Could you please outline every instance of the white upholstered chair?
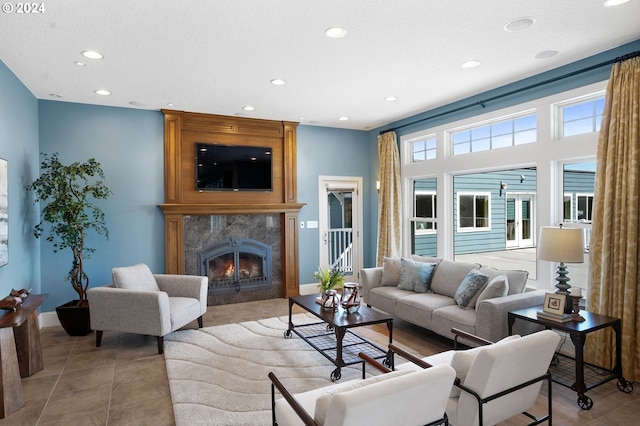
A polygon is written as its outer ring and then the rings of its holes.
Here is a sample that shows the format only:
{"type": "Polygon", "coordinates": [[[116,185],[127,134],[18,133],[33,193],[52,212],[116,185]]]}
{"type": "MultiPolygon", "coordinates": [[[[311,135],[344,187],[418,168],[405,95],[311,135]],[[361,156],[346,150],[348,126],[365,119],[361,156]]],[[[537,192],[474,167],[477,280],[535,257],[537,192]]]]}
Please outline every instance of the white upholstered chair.
{"type": "MultiPolygon", "coordinates": [[[[282,426],[362,426],[405,426],[446,425],[445,409],[455,376],[455,371],[449,366],[443,365],[418,371],[394,371],[361,380],[353,380],[297,394],[291,394],[272,372],[268,374],[272,382],[272,407],[273,425],[282,426]],[[283,398],[276,399],[275,388],[282,394],[283,398]]],[[[380,365],[376,365],[382,371],[391,371],[380,365]]]]}
{"type": "MultiPolygon", "coordinates": [[[[483,339],[476,339],[475,343],[485,345],[466,350],[449,351],[423,358],[417,358],[390,344],[390,350],[413,362],[396,366],[398,370],[413,370],[434,365],[451,365],[456,371],[457,379],[448,401],[446,411],[449,423],[454,426],[494,425],[519,414],[523,414],[533,421],[530,426],[547,421],[550,426],[552,421],[551,375],[547,372],[559,342],[561,336],[550,330],[545,330],[524,336],[509,336],[499,342],[491,344],[483,339]],[[526,412],[534,406],[542,385],[546,381],[548,385],[547,415],[537,418],[526,412]]],[[[458,330],[451,330],[455,333],[467,334],[458,330]]]]}
{"type": "Polygon", "coordinates": [[[207,277],[201,276],[158,274],[152,274],[148,267],[143,264],[112,269],[113,284],[105,286],[88,289],[91,326],[96,332],[96,346],[100,347],[103,331],[110,331],[158,336],[158,353],[163,354],[163,336],[184,326],[197,319],[200,329],[202,326],[202,315],[207,311],[207,294],[208,282],[207,277]]]}

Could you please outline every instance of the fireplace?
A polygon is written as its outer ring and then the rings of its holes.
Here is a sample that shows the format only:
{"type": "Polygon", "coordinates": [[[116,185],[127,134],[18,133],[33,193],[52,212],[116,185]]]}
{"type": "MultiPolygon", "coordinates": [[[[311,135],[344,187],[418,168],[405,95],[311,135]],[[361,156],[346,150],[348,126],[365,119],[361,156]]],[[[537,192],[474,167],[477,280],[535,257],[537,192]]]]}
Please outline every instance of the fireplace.
{"type": "Polygon", "coordinates": [[[272,251],[270,246],[259,241],[246,238],[231,238],[219,241],[197,251],[199,275],[207,276],[209,280],[209,295],[221,294],[244,291],[253,291],[269,289],[272,285],[271,275],[272,251]]]}

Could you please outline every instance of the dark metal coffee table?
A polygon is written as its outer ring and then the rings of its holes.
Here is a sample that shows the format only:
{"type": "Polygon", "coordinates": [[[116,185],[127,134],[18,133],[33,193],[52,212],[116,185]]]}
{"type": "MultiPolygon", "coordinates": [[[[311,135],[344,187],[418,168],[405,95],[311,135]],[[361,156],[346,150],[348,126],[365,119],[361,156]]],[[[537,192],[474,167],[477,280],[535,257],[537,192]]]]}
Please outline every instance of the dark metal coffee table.
{"type": "Polygon", "coordinates": [[[393,320],[390,316],[361,305],[358,312],[349,314],[340,307],[336,312],[323,310],[320,304],[316,302],[317,295],[305,295],[289,297],[289,325],[284,334],[285,338],[291,338],[293,332],[319,352],[336,366],[330,376],[331,380],[335,381],[341,379],[341,368],[346,366],[364,362],[357,356],[360,352],[364,353],[375,359],[384,359],[383,364],[391,366],[392,354],[388,349],[384,349],[367,340],[349,329],[357,327],[383,323],[387,324],[390,345],[392,342],[393,320]],[[320,319],[320,322],[298,325],[294,325],[292,319],[292,309],[294,304],[320,319]]]}

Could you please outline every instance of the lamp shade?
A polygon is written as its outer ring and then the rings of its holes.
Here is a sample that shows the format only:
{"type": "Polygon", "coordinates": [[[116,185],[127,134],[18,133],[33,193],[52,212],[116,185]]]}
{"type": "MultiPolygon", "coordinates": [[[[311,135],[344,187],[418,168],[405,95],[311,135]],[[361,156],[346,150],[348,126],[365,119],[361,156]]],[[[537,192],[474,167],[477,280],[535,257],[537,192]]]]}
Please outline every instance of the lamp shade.
{"type": "Polygon", "coordinates": [[[583,230],[579,228],[541,227],[537,247],[537,259],[555,262],[570,263],[584,263],[583,240],[583,230]]]}

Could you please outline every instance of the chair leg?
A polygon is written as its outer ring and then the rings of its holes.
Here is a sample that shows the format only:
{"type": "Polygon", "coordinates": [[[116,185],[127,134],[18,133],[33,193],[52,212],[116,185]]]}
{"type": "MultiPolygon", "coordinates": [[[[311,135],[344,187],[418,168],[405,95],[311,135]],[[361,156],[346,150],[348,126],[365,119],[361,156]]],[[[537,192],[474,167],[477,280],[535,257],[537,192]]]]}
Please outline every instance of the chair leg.
{"type": "Polygon", "coordinates": [[[201,316],[197,318],[197,320],[199,328],[203,328],[203,317],[201,316]]]}
{"type": "Polygon", "coordinates": [[[101,346],[101,342],[103,334],[103,331],[101,330],[96,330],[96,347],[100,347],[101,346]]]}
{"type": "Polygon", "coordinates": [[[163,336],[158,336],[157,339],[158,348],[158,352],[159,354],[163,354],[163,336]]]}

